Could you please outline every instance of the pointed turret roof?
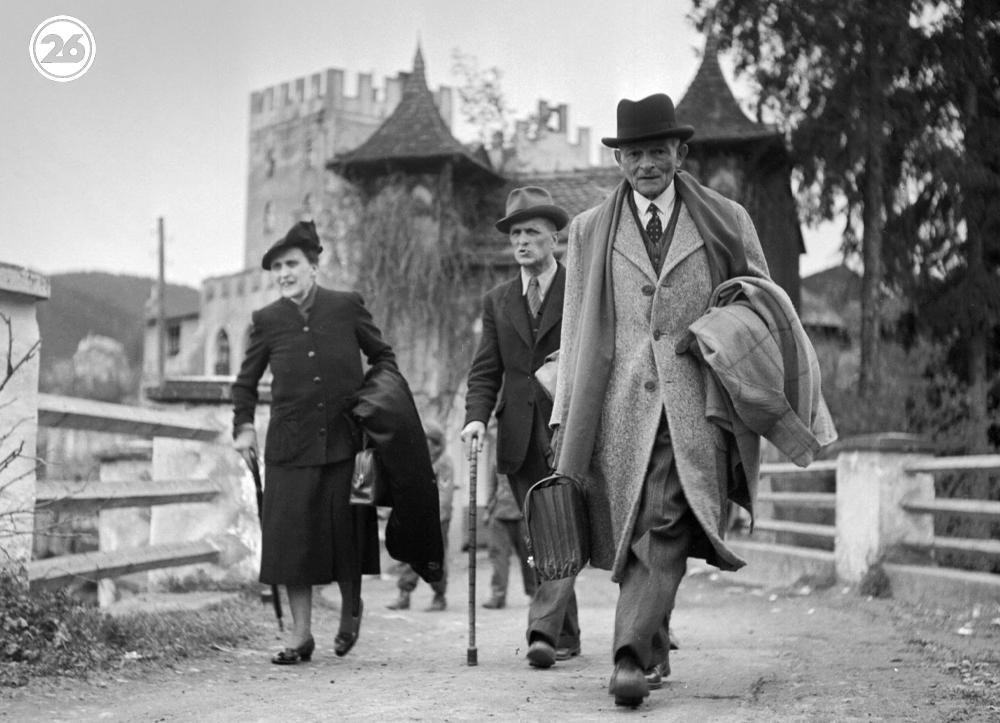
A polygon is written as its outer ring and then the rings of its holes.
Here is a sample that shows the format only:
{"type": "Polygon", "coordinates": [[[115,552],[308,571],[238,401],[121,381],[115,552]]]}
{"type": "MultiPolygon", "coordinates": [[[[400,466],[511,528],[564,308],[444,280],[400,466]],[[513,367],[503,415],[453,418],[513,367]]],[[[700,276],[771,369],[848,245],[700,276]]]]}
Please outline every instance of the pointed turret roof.
{"type": "Polygon", "coordinates": [[[718,58],[718,43],[714,32],[707,37],[701,65],[685,94],[676,107],[677,122],[694,126],[696,132],[691,142],[751,140],[781,135],[775,127],[751,120],[739,106],[722,72],[718,58]]]}
{"type": "Polygon", "coordinates": [[[405,78],[400,102],[392,113],[364,143],[355,149],[338,155],[329,165],[333,169],[348,175],[378,173],[393,167],[411,168],[417,170],[448,160],[455,162],[456,173],[468,172],[500,179],[490,166],[472,153],[454,137],[435,104],[434,96],[427,86],[423,54],[418,43],[411,72],[405,78]]]}

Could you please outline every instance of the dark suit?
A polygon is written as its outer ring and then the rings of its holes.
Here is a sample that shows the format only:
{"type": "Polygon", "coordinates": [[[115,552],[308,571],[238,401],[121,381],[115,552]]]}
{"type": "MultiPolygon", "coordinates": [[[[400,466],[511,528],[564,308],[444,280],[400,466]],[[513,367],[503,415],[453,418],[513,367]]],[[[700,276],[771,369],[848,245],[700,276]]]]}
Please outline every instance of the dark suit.
{"type": "Polygon", "coordinates": [[[392,349],[383,339],[358,293],[338,292],[318,287],[307,320],[294,302],[282,298],[253,313],[249,344],[239,373],[232,386],[235,430],[254,420],[259,380],[269,365],[273,374],[271,413],[264,446],[266,468],[261,575],[262,582],[286,584],[321,584],[378,570],[377,526],[373,508],[354,512],[348,502],[353,457],[359,446],[355,427],[348,415],[348,406],[363,382],[362,351],[372,365],[396,366],[392,349]],[[364,540],[364,559],[357,559],[356,540],[364,540]]]}
{"type": "MultiPolygon", "coordinates": [[[[537,319],[533,320],[523,294],[520,275],[491,289],[483,300],[482,337],[469,374],[465,424],[475,421],[487,423],[494,409],[497,421],[497,472],[507,475],[519,507],[523,507],[524,498],[530,486],[550,473],[548,454],[550,435],[548,423],[553,404],[533,375],[547,355],[559,349],[566,271],[560,264],[545,297],[537,319]]],[[[579,646],[579,631],[573,578],[539,584],[529,612],[528,637],[530,643],[533,634],[540,635],[557,648],[579,646]]]]}

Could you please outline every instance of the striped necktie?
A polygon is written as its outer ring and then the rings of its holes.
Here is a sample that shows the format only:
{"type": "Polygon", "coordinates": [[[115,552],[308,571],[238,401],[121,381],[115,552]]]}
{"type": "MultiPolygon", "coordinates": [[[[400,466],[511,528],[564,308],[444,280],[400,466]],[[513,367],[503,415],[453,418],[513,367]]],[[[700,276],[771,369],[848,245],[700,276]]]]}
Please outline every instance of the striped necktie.
{"type": "Polygon", "coordinates": [[[540,288],[538,278],[533,275],[529,281],[526,295],[529,309],[533,318],[537,316],[542,302],[540,294],[540,288]]]}

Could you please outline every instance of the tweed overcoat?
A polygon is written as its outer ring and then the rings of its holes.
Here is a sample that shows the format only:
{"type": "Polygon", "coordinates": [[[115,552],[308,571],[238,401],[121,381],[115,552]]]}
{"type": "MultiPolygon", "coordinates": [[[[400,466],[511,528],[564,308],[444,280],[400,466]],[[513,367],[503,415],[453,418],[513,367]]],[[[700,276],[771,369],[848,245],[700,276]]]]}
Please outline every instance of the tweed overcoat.
{"type": "MultiPolygon", "coordinates": [[[[614,354],[606,394],[600,410],[594,451],[584,483],[590,513],[591,565],[612,571],[612,579],[618,581],[624,569],[645,476],[661,414],[666,413],[679,479],[690,506],[716,552],[712,562],[724,569],[737,569],[745,563],[723,543],[727,496],[726,441],[718,427],[706,419],[704,374],[694,356],[674,351],[690,324],[706,312],[713,289],[708,254],[702,237],[689,212],[682,205],[674,234],[658,277],[655,273],[633,214],[628,208],[622,209],[611,252],[613,297],[615,313],[614,354]]],[[[569,227],[561,362],[574,340],[587,270],[583,268],[581,248],[589,243],[596,207],[578,215],[569,227]]],[[[753,224],[745,208],[729,201],[736,211],[745,248],[749,274],[768,277],[767,265],[753,224]]],[[[561,364],[551,424],[559,425],[566,412],[573,385],[569,370],[561,364]]]]}
{"type": "Polygon", "coordinates": [[[533,338],[528,310],[524,300],[520,275],[493,288],[484,296],[482,336],[469,373],[465,424],[475,420],[487,423],[494,408],[497,420],[497,471],[502,474],[517,472],[526,456],[537,408],[544,421],[551,416],[552,402],[534,375],[547,356],[559,348],[563,300],[566,277],[566,269],[560,263],[546,295],[537,335],[533,338]]]}

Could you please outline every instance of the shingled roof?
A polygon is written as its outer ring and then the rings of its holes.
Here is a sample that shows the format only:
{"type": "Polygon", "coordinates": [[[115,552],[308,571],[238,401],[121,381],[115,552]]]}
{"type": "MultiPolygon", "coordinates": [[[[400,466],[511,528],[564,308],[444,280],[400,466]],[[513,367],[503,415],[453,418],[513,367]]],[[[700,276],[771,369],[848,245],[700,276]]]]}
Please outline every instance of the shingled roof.
{"type": "Polygon", "coordinates": [[[747,117],[738,104],[722,72],[718,59],[718,43],[713,33],[707,38],[701,66],[676,108],[678,123],[693,125],[696,131],[691,143],[718,141],[728,142],[768,138],[781,135],[775,127],[754,121],[747,117]]]}
{"type": "Polygon", "coordinates": [[[384,172],[394,167],[418,170],[448,160],[455,162],[457,173],[468,172],[501,180],[491,167],[475,156],[456,139],[440,114],[426,82],[424,58],[418,44],[413,65],[413,69],[404,82],[401,100],[392,113],[368,139],[356,149],[340,154],[328,164],[332,169],[347,175],[384,172]]]}

